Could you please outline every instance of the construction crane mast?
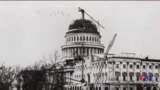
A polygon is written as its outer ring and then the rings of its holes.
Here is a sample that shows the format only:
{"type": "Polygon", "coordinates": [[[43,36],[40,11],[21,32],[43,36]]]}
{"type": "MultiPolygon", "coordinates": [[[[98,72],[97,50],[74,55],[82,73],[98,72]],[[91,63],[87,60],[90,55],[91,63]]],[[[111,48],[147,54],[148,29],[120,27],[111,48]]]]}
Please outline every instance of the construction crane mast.
{"type": "Polygon", "coordinates": [[[84,21],[84,14],[85,14],[89,17],[102,28],[105,29],[104,26],[103,26],[91,16],[83,9],[79,7],[78,9],[82,14],[82,18],[84,21]]]}
{"type": "MultiPolygon", "coordinates": [[[[100,58],[103,58],[104,62],[108,61],[108,57],[107,56],[109,52],[112,47],[117,36],[117,35],[116,33],[113,37],[113,38],[109,44],[104,55],[105,56],[100,58]]],[[[99,69],[98,73],[101,74],[103,68],[106,63],[102,63],[102,64],[99,69]]],[[[98,78],[101,78],[97,76],[95,83],[97,83],[95,84],[99,83],[100,79],[98,78]]]]}

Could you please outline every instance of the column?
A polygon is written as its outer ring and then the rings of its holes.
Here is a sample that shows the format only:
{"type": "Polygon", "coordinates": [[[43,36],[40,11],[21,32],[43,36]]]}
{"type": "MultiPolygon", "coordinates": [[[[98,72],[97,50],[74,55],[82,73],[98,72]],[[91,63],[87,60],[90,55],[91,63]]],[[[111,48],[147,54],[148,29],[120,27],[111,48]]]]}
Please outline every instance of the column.
{"type": "Polygon", "coordinates": [[[94,55],[96,52],[96,48],[94,48],[94,55]]]}
{"type": "Polygon", "coordinates": [[[88,48],[86,46],[85,51],[85,56],[89,56],[87,54],[87,50],[88,48]]]}
{"type": "Polygon", "coordinates": [[[87,56],[89,56],[89,48],[87,46],[87,56]]]}
{"type": "Polygon", "coordinates": [[[78,55],[80,55],[80,48],[78,46],[77,50],[78,48],[78,55]]]}
{"type": "Polygon", "coordinates": [[[96,48],[96,54],[98,54],[98,48],[96,48]]]}
{"type": "Polygon", "coordinates": [[[69,57],[69,48],[67,48],[67,57],[69,57]]]}
{"type": "Polygon", "coordinates": [[[71,56],[71,48],[69,48],[69,59],[71,56]]]}
{"type": "Polygon", "coordinates": [[[68,54],[68,52],[67,47],[66,49],[66,58],[68,54]]]}
{"type": "Polygon", "coordinates": [[[69,57],[69,48],[67,48],[67,57],[69,57]]]}
{"type": "Polygon", "coordinates": [[[64,57],[64,49],[62,49],[62,57],[64,57]]]}
{"type": "Polygon", "coordinates": [[[65,57],[67,57],[67,49],[65,47],[65,57]]]}
{"type": "Polygon", "coordinates": [[[93,54],[94,50],[95,49],[91,48],[91,54],[93,54]]]}
{"type": "Polygon", "coordinates": [[[73,51],[72,47],[70,48],[71,52],[70,57],[74,56],[73,55],[73,51]]]}
{"type": "Polygon", "coordinates": [[[80,55],[82,55],[82,50],[80,46],[79,50],[80,48],[80,55]]]}
{"type": "Polygon", "coordinates": [[[91,55],[91,49],[92,48],[88,47],[88,54],[91,55]]]}

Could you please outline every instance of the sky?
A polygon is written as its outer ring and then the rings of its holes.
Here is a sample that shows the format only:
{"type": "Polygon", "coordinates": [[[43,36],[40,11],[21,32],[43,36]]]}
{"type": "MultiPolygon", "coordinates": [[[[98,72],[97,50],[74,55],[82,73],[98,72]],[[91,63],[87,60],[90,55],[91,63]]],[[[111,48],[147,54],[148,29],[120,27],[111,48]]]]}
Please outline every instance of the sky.
{"type": "MultiPolygon", "coordinates": [[[[118,53],[124,52],[131,53],[135,53],[139,56],[149,56],[149,58],[155,58],[160,59],[160,1],[13,1],[15,2],[9,1],[1,1],[0,4],[0,63],[4,63],[10,66],[16,65],[25,66],[33,64],[38,61],[44,57],[48,57],[54,54],[55,50],[61,51],[61,47],[65,42],[64,34],[68,31],[68,27],[73,21],[73,20],[81,18],[81,14],[78,10],[78,6],[86,10],[85,11],[91,15],[105,27],[105,29],[100,28],[100,31],[102,38],[101,40],[105,47],[107,47],[113,36],[116,32],[118,34],[114,44],[110,52],[111,53],[120,54],[118,53]]],[[[85,16],[86,19],[90,19],[89,17],[85,16]]]]}

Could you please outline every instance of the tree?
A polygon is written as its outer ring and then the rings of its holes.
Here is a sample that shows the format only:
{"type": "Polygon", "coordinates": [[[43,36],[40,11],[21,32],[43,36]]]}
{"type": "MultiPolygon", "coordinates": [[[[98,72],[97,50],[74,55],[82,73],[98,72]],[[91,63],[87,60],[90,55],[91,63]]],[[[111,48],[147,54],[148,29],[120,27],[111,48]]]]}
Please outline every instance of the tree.
{"type": "Polygon", "coordinates": [[[42,67],[38,64],[36,64],[30,67],[25,68],[25,69],[20,72],[20,76],[22,80],[23,84],[22,86],[23,90],[41,90],[45,87],[44,86],[46,75],[46,71],[43,69],[40,68],[42,67]]]}
{"type": "Polygon", "coordinates": [[[17,75],[16,70],[16,69],[9,67],[7,67],[3,65],[1,65],[0,68],[0,90],[9,90],[9,89],[12,85],[13,81],[15,80],[17,75]]]}
{"type": "Polygon", "coordinates": [[[21,71],[19,75],[19,79],[17,79],[21,82],[22,80],[23,86],[22,84],[23,90],[43,90],[41,89],[50,90],[63,90],[64,80],[63,73],[63,69],[62,67],[58,68],[59,67],[57,63],[58,58],[60,57],[57,51],[54,51],[56,52],[52,55],[51,55],[47,58],[43,56],[42,59],[41,59],[33,65],[26,68],[22,70],[21,71]]]}

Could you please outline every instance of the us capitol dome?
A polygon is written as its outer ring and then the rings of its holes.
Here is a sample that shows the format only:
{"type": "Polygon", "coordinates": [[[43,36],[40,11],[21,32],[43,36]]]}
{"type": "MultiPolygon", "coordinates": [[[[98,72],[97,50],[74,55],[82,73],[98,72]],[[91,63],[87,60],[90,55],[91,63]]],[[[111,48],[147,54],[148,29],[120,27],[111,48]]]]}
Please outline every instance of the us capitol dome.
{"type": "Polygon", "coordinates": [[[69,30],[66,32],[65,39],[65,43],[62,47],[62,55],[64,56],[62,56],[64,60],[73,60],[75,56],[79,55],[80,56],[87,57],[93,54],[99,54],[104,52],[104,46],[101,42],[101,36],[97,29],[96,24],[94,24],[91,20],[83,19],[78,19],[74,20],[69,26],[69,30]]]}

